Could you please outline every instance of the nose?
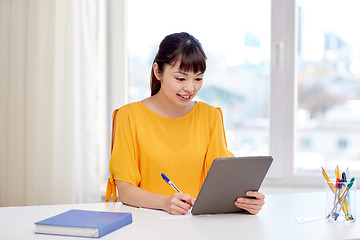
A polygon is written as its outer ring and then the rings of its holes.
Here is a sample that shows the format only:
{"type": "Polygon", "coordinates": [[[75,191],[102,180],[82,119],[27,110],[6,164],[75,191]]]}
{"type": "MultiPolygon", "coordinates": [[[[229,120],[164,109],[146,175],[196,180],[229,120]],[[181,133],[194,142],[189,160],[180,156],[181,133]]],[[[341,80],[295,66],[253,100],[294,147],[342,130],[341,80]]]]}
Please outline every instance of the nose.
{"type": "Polygon", "coordinates": [[[184,91],[191,93],[193,93],[195,88],[194,89],[194,85],[192,81],[186,81],[185,85],[183,89],[184,89],[184,91]]]}

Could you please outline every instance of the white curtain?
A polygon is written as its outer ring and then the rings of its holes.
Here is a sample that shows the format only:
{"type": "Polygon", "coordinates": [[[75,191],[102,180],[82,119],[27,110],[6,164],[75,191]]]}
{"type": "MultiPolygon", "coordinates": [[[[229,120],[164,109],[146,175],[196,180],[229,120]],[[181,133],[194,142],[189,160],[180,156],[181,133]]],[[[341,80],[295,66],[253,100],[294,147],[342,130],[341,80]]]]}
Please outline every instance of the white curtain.
{"type": "MultiPolygon", "coordinates": [[[[122,100],[114,103],[111,89],[114,76],[108,77],[109,54],[107,33],[109,18],[107,14],[109,2],[100,0],[0,0],[0,131],[0,206],[79,203],[88,202],[99,202],[106,187],[105,183],[108,169],[111,112],[112,108],[123,104],[122,100]]],[[[121,61],[116,64],[127,66],[121,61]]]]}

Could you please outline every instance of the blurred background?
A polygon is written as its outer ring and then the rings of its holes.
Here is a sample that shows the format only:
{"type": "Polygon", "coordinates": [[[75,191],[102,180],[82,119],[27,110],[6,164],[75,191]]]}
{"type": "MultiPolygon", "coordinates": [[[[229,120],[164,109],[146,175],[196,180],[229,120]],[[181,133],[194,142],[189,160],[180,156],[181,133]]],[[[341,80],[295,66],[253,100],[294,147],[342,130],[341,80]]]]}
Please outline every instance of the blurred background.
{"type": "Polygon", "coordinates": [[[0,128],[0,206],[76,203],[103,201],[109,171],[108,166],[110,154],[111,116],[113,110],[129,102],[138,101],[150,95],[150,70],[160,41],[170,33],[185,31],[195,36],[202,44],[208,58],[203,87],[196,99],[223,108],[226,134],[230,150],[237,156],[273,155],[274,162],[264,184],[268,189],[275,187],[310,190],[322,186],[321,166],[326,169],[330,177],[334,177],[334,169],[338,165],[343,172],[348,168],[353,176],[360,175],[360,33],[356,30],[360,17],[356,12],[360,5],[358,0],[335,1],[285,0],[222,1],[184,0],[180,2],[161,0],[62,0],[0,0],[0,128]]]}

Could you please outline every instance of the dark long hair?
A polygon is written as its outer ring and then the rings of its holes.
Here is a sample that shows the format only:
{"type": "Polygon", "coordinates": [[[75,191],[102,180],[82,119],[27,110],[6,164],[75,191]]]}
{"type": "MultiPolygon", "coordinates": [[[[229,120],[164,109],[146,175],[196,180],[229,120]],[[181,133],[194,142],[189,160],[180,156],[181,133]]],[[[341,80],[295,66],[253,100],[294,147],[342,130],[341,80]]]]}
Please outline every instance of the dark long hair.
{"type": "MultiPolygon", "coordinates": [[[[163,71],[165,64],[173,65],[178,60],[180,60],[180,70],[185,71],[191,71],[195,73],[201,72],[205,72],[206,68],[206,56],[199,41],[191,35],[185,32],[171,34],[165,37],[159,45],[159,49],[156,56],[154,60],[158,65],[160,72],[164,72],[163,71]]],[[[161,83],[156,77],[152,68],[151,75],[151,96],[152,96],[158,93],[161,87],[161,83]]]]}

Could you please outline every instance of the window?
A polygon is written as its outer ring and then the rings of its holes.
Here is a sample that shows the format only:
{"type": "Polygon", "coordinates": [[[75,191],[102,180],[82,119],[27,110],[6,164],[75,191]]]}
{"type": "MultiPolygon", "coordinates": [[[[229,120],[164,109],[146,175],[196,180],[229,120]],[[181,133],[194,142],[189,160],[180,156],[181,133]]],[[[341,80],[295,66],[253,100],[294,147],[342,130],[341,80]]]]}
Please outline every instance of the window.
{"type": "Polygon", "coordinates": [[[269,108],[270,86],[270,0],[242,1],[235,0],[215,1],[201,1],[183,0],[180,4],[165,0],[132,0],[128,2],[129,60],[129,102],[140,100],[150,96],[149,86],[151,66],[156,53],[158,45],[165,36],[171,33],[185,31],[195,36],[202,44],[208,58],[203,87],[198,94],[196,100],[203,101],[215,106],[221,107],[224,114],[224,121],[229,148],[236,155],[269,155],[269,108]]]}
{"type": "MultiPolygon", "coordinates": [[[[344,168],[348,167],[354,171],[360,171],[360,148],[350,147],[348,139],[352,139],[356,145],[360,147],[360,107],[360,33],[356,30],[360,21],[360,16],[357,11],[360,6],[360,2],[355,0],[337,1],[320,1],[300,0],[298,7],[298,62],[297,67],[298,71],[297,78],[298,82],[297,135],[300,139],[305,134],[312,140],[317,139],[321,144],[314,145],[311,151],[314,155],[314,160],[320,156],[320,164],[326,168],[331,169],[338,165],[344,168]]],[[[306,169],[310,171],[318,171],[318,164],[304,165],[303,159],[311,157],[306,150],[300,146],[297,150],[297,160],[295,164],[296,169],[306,169]]]]}
{"type": "Polygon", "coordinates": [[[345,139],[339,139],[338,142],[338,149],[341,150],[345,150],[347,148],[348,144],[347,140],[345,139]]]}
{"type": "Polygon", "coordinates": [[[342,170],[348,168],[356,174],[360,172],[360,93],[360,32],[356,31],[360,16],[356,11],[360,8],[360,2],[356,0],[335,1],[285,0],[264,0],[248,1],[226,0],[220,2],[183,0],[180,5],[164,0],[130,0],[128,5],[129,89],[129,102],[136,101],[150,96],[149,84],[151,65],[159,43],[168,33],[187,31],[199,39],[208,57],[208,65],[203,88],[199,93],[197,99],[223,108],[226,133],[230,150],[236,155],[273,155],[274,161],[267,176],[283,180],[287,183],[307,183],[314,185],[314,179],[322,185],[321,167],[332,170],[337,163],[342,170]]]}
{"type": "Polygon", "coordinates": [[[312,148],[312,139],[308,138],[303,138],[302,140],[301,138],[300,149],[303,150],[311,150],[312,148]]]}

